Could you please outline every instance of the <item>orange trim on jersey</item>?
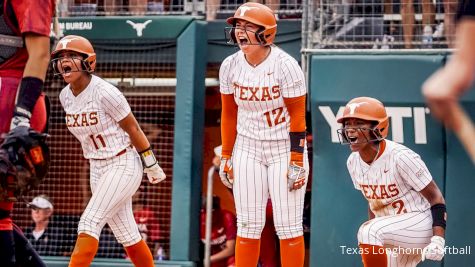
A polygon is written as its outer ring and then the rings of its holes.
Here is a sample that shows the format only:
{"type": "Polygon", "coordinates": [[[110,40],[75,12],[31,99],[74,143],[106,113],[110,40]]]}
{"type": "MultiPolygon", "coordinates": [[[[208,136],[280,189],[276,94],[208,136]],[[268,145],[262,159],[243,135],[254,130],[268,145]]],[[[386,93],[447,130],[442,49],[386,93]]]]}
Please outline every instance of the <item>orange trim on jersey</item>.
{"type": "Polygon", "coordinates": [[[237,134],[237,115],[238,107],[234,100],[234,94],[221,94],[222,105],[221,122],[221,127],[222,149],[222,157],[226,158],[230,158],[232,153],[237,134]]]}
{"type": "Polygon", "coordinates": [[[306,129],[306,121],[305,117],[306,105],[306,95],[305,95],[293,98],[283,98],[285,104],[289,114],[290,118],[290,132],[304,132],[306,129]]]}

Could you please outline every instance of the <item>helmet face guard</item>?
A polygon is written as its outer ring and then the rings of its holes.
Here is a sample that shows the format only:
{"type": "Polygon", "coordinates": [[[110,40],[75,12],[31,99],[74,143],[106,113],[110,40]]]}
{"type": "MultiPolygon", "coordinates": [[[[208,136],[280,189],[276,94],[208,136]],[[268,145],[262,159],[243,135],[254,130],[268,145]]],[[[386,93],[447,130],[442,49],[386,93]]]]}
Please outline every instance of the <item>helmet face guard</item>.
{"type": "Polygon", "coordinates": [[[341,145],[360,144],[365,143],[378,142],[382,141],[384,138],[376,127],[371,128],[357,127],[359,128],[349,127],[342,127],[344,128],[337,129],[338,137],[341,145]],[[362,142],[351,142],[349,137],[348,136],[348,131],[355,131],[359,133],[358,135],[360,136],[364,136],[366,141],[362,142]],[[364,132],[368,132],[370,136],[369,136],[364,132]]]}
{"type": "Polygon", "coordinates": [[[257,43],[249,43],[246,45],[260,45],[265,46],[266,41],[263,37],[263,33],[262,35],[264,29],[262,28],[257,31],[254,31],[248,30],[234,26],[232,27],[225,27],[224,31],[225,37],[227,41],[226,43],[230,45],[239,45],[239,43],[236,38],[235,31],[236,29],[240,29],[244,31],[245,31],[248,40],[250,40],[249,35],[255,34],[254,35],[257,41],[259,42],[257,43]]]}
{"type": "Polygon", "coordinates": [[[341,144],[346,144],[351,143],[346,132],[351,129],[358,131],[360,133],[364,130],[368,130],[372,136],[371,138],[367,138],[367,142],[377,142],[382,140],[387,137],[389,126],[389,118],[387,115],[384,105],[377,99],[369,97],[357,97],[348,102],[346,105],[342,115],[337,120],[338,123],[342,123],[343,127],[337,131],[341,144]],[[358,128],[345,126],[345,121],[350,119],[355,119],[367,121],[373,123],[372,128],[358,128]]]}
{"type": "Polygon", "coordinates": [[[55,48],[51,54],[51,61],[53,69],[56,75],[66,73],[60,70],[60,68],[66,60],[73,60],[73,62],[76,66],[78,70],[71,70],[74,71],[84,71],[88,73],[94,72],[96,63],[96,55],[92,46],[90,42],[86,38],[79,36],[73,35],[69,35],[62,38],[57,44],[55,48]],[[68,57],[62,56],[62,52],[71,52],[76,53],[81,56],[81,66],[77,66],[73,59],[76,59],[76,57],[68,57]]]}
{"type": "Polygon", "coordinates": [[[66,73],[75,72],[83,72],[92,73],[93,71],[91,66],[89,62],[87,61],[82,57],[58,57],[50,61],[53,69],[53,74],[56,75],[62,75],[66,73]],[[65,65],[66,62],[71,62],[74,67],[72,69],[69,65],[65,65]],[[80,65],[77,64],[78,59],[80,61],[80,65]]]}

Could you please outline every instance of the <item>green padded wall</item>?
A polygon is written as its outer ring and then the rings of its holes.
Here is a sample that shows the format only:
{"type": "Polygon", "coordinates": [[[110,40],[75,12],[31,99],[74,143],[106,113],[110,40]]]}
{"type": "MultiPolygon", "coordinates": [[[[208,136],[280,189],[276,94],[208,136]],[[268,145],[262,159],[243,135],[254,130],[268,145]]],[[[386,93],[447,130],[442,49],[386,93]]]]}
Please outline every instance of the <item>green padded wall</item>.
{"type": "Polygon", "coordinates": [[[177,77],[175,119],[173,169],[172,200],[171,239],[170,245],[171,249],[171,260],[180,261],[198,261],[199,257],[199,219],[201,188],[203,133],[204,129],[204,112],[206,53],[206,35],[206,24],[201,21],[195,21],[178,37],[177,58],[177,77]]]}

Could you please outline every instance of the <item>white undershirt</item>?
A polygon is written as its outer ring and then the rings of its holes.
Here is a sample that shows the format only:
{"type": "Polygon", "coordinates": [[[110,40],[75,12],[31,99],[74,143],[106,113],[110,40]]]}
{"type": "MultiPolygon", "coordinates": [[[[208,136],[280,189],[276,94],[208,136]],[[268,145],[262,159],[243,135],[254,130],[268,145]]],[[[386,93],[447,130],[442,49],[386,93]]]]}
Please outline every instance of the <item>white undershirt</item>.
{"type": "Polygon", "coordinates": [[[44,229],[40,231],[32,231],[32,235],[34,236],[35,240],[39,240],[40,237],[44,234],[45,230],[44,229]]]}

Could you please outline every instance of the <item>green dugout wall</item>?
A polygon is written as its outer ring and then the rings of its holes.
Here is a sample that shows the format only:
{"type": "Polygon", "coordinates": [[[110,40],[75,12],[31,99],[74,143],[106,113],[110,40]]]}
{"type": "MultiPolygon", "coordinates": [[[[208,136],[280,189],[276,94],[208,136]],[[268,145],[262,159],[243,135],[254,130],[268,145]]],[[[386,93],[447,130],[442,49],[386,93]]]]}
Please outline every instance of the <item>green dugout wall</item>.
{"type": "MultiPolygon", "coordinates": [[[[473,227],[475,220],[475,195],[471,192],[475,186],[475,169],[456,138],[431,117],[430,110],[426,107],[420,91],[423,81],[441,65],[446,54],[401,53],[386,51],[380,54],[358,53],[358,54],[330,52],[310,55],[309,85],[314,146],[311,240],[311,266],[362,266],[360,255],[354,253],[350,248],[357,248],[357,232],[360,225],[367,220],[367,202],[359,191],[355,190],[346,168],[346,160],[350,152],[348,147],[339,144],[336,130],[339,126],[335,118],[349,99],[359,96],[370,96],[380,99],[386,106],[391,117],[389,134],[388,138],[404,144],[420,154],[446,198],[448,210],[448,221],[446,243],[453,250],[445,258],[444,263],[427,262],[418,266],[475,266],[475,231],[473,227]],[[470,245],[472,250],[471,255],[460,255],[460,249],[470,245]],[[458,254],[452,247],[459,249],[458,254]]],[[[474,90],[464,98],[464,106],[475,118],[475,94],[474,90]]]]}

